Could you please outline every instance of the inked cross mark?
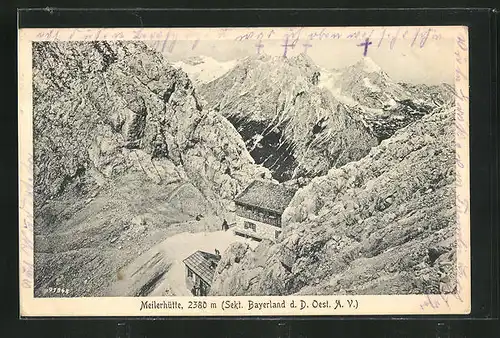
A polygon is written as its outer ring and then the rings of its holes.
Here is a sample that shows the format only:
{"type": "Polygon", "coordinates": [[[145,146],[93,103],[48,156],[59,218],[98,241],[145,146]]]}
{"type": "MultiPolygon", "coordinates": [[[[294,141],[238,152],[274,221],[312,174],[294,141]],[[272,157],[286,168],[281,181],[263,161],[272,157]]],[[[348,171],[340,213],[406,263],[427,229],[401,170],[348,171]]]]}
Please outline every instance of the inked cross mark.
{"type": "Polygon", "coordinates": [[[309,43],[305,43],[303,44],[304,48],[304,53],[307,54],[307,50],[310,46],[311,47],[313,46],[309,43]]]}
{"type": "Polygon", "coordinates": [[[257,47],[257,54],[261,54],[260,53],[261,50],[264,46],[261,41],[261,39],[258,44],[254,45],[257,47]]]}
{"type": "Polygon", "coordinates": [[[366,56],[367,54],[368,46],[372,44],[373,43],[369,41],[369,38],[366,38],[365,42],[362,43],[357,46],[364,46],[364,50],[363,55],[366,56]]]}
{"type": "Polygon", "coordinates": [[[282,46],[284,47],[284,52],[283,56],[286,57],[287,55],[288,47],[291,47],[292,50],[295,46],[295,43],[289,44],[288,45],[289,38],[290,37],[286,36],[285,42],[282,46]]]}

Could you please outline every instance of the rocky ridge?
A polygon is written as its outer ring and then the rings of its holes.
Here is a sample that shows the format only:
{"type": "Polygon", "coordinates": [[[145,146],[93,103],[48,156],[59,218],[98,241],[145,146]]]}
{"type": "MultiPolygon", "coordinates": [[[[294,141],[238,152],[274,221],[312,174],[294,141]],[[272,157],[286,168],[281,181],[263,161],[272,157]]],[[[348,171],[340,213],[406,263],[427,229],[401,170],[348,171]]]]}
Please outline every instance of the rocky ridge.
{"type": "Polygon", "coordinates": [[[34,117],[36,200],[40,204],[65,192],[68,186],[78,180],[91,179],[98,183],[117,176],[132,168],[142,170],[148,178],[159,183],[163,182],[162,172],[173,163],[181,177],[191,179],[208,197],[219,196],[230,199],[254,177],[266,176],[266,170],[254,164],[237,132],[227,120],[217,113],[203,110],[189,78],[181,71],[174,69],[159,55],[142,44],[117,42],[59,43],[38,43],[34,45],[34,117]]]}
{"type": "Polygon", "coordinates": [[[363,159],[329,171],[326,175],[317,177],[298,191],[282,218],[284,230],[277,243],[263,242],[254,251],[242,244],[235,244],[225,252],[219,265],[211,291],[213,295],[277,295],[300,294],[397,294],[452,293],[456,289],[455,190],[453,107],[444,107],[400,129],[391,137],[372,149],[363,159]]]}

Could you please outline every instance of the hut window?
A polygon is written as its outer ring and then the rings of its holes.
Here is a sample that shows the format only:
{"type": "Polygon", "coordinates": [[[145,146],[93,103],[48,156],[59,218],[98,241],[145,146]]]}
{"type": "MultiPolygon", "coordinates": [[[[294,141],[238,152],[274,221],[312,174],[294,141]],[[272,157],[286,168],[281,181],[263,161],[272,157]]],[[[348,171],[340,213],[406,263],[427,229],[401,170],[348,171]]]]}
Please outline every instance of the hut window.
{"type": "Polygon", "coordinates": [[[244,226],[245,229],[253,229],[251,230],[256,231],[256,226],[255,224],[251,222],[245,221],[244,226]]]}
{"type": "Polygon", "coordinates": [[[275,233],[275,239],[279,239],[278,238],[281,233],[281,231],[276,230],[275,233]]]}
{"type": "Polygon", "coordinates": [[[193,275],[193,271],[192,270],[188,268],[187,273],[188,277],[192,277],[193,275]]]}

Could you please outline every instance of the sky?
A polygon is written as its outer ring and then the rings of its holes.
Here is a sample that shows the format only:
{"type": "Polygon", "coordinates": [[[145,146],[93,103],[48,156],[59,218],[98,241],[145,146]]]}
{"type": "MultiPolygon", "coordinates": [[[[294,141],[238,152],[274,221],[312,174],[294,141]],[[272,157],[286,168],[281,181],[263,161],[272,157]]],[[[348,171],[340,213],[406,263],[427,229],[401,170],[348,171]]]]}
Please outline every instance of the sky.
{"type": "MultiPolygon", "coordinates": [[[[402,82],[432,84],[446,83],[453,84],[454,68],[454,39],[448,38],[437,40],[428,39],[422,49],[418,42],[411,46],[411,41],[398,41],[391,46],[390,40],[374,41],[368,46],[367,55],[385,71],[395,81],[402,82]]],[[[166,58],[174,62],[190,57],[202,55],[211,57],[219,61],[228,61],[259,53],[275,56],[284,54],[283,40],[270,39],[262,42],[259,48],[259,41],[253,40],[238,41],[228,40],[176,41],[174,48],[158,46],[166,58]]],[[[363,58],[364,47],[358,45],[361,40],[334,39],[324,40],[298,40],[294,48],[287,48],[287,56],[291,56],[306,52],[318,66],[326,68],[342,68],[353,64],[363,58]]]]}

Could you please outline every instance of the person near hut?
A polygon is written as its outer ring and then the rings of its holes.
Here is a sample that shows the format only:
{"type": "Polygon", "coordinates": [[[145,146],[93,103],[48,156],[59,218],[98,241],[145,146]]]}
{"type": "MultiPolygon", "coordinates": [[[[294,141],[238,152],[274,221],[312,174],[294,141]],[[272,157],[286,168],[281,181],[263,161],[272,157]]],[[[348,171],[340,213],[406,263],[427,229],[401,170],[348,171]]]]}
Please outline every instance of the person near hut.
{"type": "Polygon", "coordinates": [[[228,223],[227,223],[226,219],[224,219],[222,225],[222,230],[227,231],[229,227],[228,223]]]}

